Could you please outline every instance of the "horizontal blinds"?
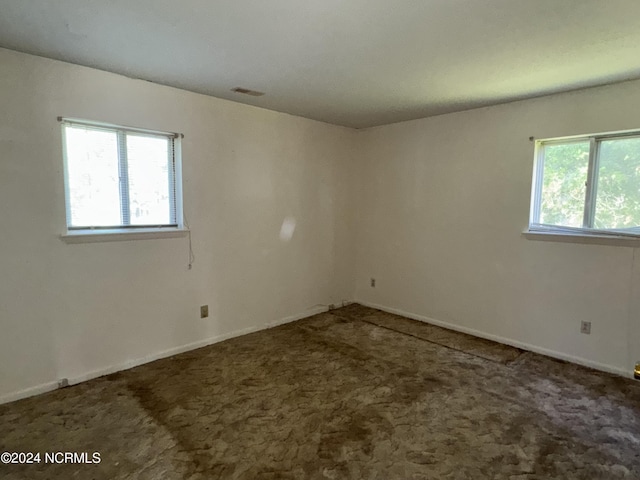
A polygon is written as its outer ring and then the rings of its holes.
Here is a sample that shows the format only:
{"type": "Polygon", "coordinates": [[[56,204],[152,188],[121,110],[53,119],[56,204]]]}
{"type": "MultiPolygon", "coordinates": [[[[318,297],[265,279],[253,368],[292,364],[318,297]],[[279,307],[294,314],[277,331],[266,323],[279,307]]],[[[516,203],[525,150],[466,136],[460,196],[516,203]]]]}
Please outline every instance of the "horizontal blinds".
{"type": "Polygon", "coordinates": [[[530,231],[534,231],[563,234],[582,235],[586,234],[602,236],[611,236],[620,237],[622,236],[636,238],[640,237],[640,227],[625,229],[614,229],[602,230],[590,228],[576,227],[568,227],[548,224],[532,223],[529,228],[530,231]]]}
{"type": "Polygon", "coordinates": [[[121,130],[117,130],[119,170],[121,223],[122,226],[130,226],[131,222],[130,213],[129,175],[127,148],[127,134],[121,130]]]}
{"type": "Polygon", "coordinates": [[[62,120],[64,136],[65,172],[67,207],[67,223],[69,230],[178,227],[175,148],[176,134],[120,127],[74,120],[62,120]]]}
{"type": "Polygon", "coordinates": [[[178,227],[178,224],[164,224],[160,225],[122,225],[100,226],[72,226],[68,227],[68,230],[98,230],[133,229],[152,229],[157,228],[157,229],[173,227],[178,227]]]}
{"type": "Polygon", "coordinates": [[[156,130],[125,126],[119,126],[119,125],[102,122],[97,122],[86,120],[62,117],[58,117],[58,121],[65,125],[74,125],[82,127],[89,127],[98,129],[115,130],[120,130],[128,132],[142,134],[159,135],[177,138],[184,138],[184,134],[173,132],[168,132],[156,130]]]}
{"type": "Polygon", "coordinates": [[[168,176],[169,174],[168,182],[169,190],[170,212],[170,216],[172,224],[177,224],[177,202],[176,191],[177,193],[176,184],[176,163],[175,138],[169,138],[168,159],[168,176]]]}

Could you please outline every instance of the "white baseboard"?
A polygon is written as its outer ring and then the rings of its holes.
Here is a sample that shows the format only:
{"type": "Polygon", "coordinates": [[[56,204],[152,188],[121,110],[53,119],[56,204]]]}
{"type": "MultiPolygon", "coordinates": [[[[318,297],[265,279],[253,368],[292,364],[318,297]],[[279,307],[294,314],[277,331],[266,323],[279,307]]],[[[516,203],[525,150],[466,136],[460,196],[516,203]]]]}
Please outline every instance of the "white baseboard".
{"type": "Polygon", "coordinates": [[[399,315],[426,323],[467,334],[525,350],[587,367],[605,372],[614,374],[629,378],[633,378],[633,373],[622,368],[589,360],[531,344],[491,334],[445,321],[438,320],[425,316],[405,311],[368,302],[356,300],[355,302],[368,307],[378,309],[390,313],[399,315]]]}
{"type": "MultiPolygon", "coordinates": [[[[580,365],[629,378],[633,378],[633,373],[621,368],[566,354],[534,345],[487,333],[477,330],[406,311],[369,302],[356,300],[342,302],[342,306],[358,303],[362,305],[427,323],[511,346],[580,365]]],[[[286,317],[266,324],[253,326],[190,343],[116,365],[93,371],[68,379],[70,386],[102,376],[129,369],[137,366],[230,339],[296,321],[328,310],[327,306],[321,305],[309,309],[304,312],[286,317]]],[[[59,381],[55,380],[0,396],[0,404],[7,403],[48,392],[57,389],[59,381]]]]}
{"type": "MultiPolygon", "coordinates": [[[[285,317],[275,321],[238,330],[179,346],[146,356],[82,374],[68,379],[69,385],[73,385],[106,375],[125,370],[161,359],[224,341],[228,339],[245,335],[259,331],[269,329],[327,311],[327,307],[323,305],[318,305],[298,314],[285,317]]],[[[8,403],[54,390],[58,388],[58,381],[55,380],[0,396],[0,404],[8,403]]]]}
{"type": "Polygon", "coordinates": [[[54,390],[58,388],[58,381],[51,381],[21,390],[0,396],[0,405],[2,404],[11,402],[25,398],[38,395],[54,390]]]}

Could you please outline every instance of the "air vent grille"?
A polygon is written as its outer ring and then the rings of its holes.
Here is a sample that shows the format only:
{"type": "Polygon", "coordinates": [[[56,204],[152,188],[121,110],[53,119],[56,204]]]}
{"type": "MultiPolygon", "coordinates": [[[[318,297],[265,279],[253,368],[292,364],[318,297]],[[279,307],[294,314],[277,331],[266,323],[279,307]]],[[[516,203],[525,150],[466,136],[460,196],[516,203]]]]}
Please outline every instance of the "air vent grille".
{"type": "Polygon", "coordinates": [[[264,94],[264,92],[261,92],[248,89],[241,87],[236,87],[231,90],[234,92],[257,97],[265,95],[264,94]]]}

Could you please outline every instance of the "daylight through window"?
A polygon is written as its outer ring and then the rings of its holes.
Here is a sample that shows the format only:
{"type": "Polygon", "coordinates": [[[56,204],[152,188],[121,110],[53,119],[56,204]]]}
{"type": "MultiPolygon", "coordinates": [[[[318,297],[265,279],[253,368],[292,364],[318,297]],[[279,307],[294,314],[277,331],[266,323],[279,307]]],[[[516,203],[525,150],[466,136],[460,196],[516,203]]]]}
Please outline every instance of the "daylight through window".
{"type": "Polygon", "coordinates": [[[135,229],[156,227],[175,228],[180,227],[177,173],[176,151],[179,146],[176,134],[162,133],[67,120],[63,120],[63,138],[64,142],[67,224],[68,230],[82,230],[135,229]]]}
{"type": "Polygon", "coordinates": [[[620,134],[607,134],[576,138],[538,141],[531,213],[530,230],[543,230],[638,236],[640,232],[640,131],[620,134]]]}

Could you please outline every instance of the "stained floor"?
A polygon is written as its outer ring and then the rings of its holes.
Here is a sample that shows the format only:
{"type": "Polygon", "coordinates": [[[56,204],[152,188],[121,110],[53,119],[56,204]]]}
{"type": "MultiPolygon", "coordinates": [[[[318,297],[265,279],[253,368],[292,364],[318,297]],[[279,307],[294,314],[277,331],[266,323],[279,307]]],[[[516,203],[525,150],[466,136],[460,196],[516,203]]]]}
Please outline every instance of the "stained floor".
{"type": "Polygon", "coordinates": [[[0,452],[100,452],[100,464],[46,464],[0,465],[1,479],[357,479],[383,480],[404,479],[640,479],[640,384],[635,382],[356,305],[350,306],[283,326],[234,339],[47,394],[0,406],[0,452]]]}

